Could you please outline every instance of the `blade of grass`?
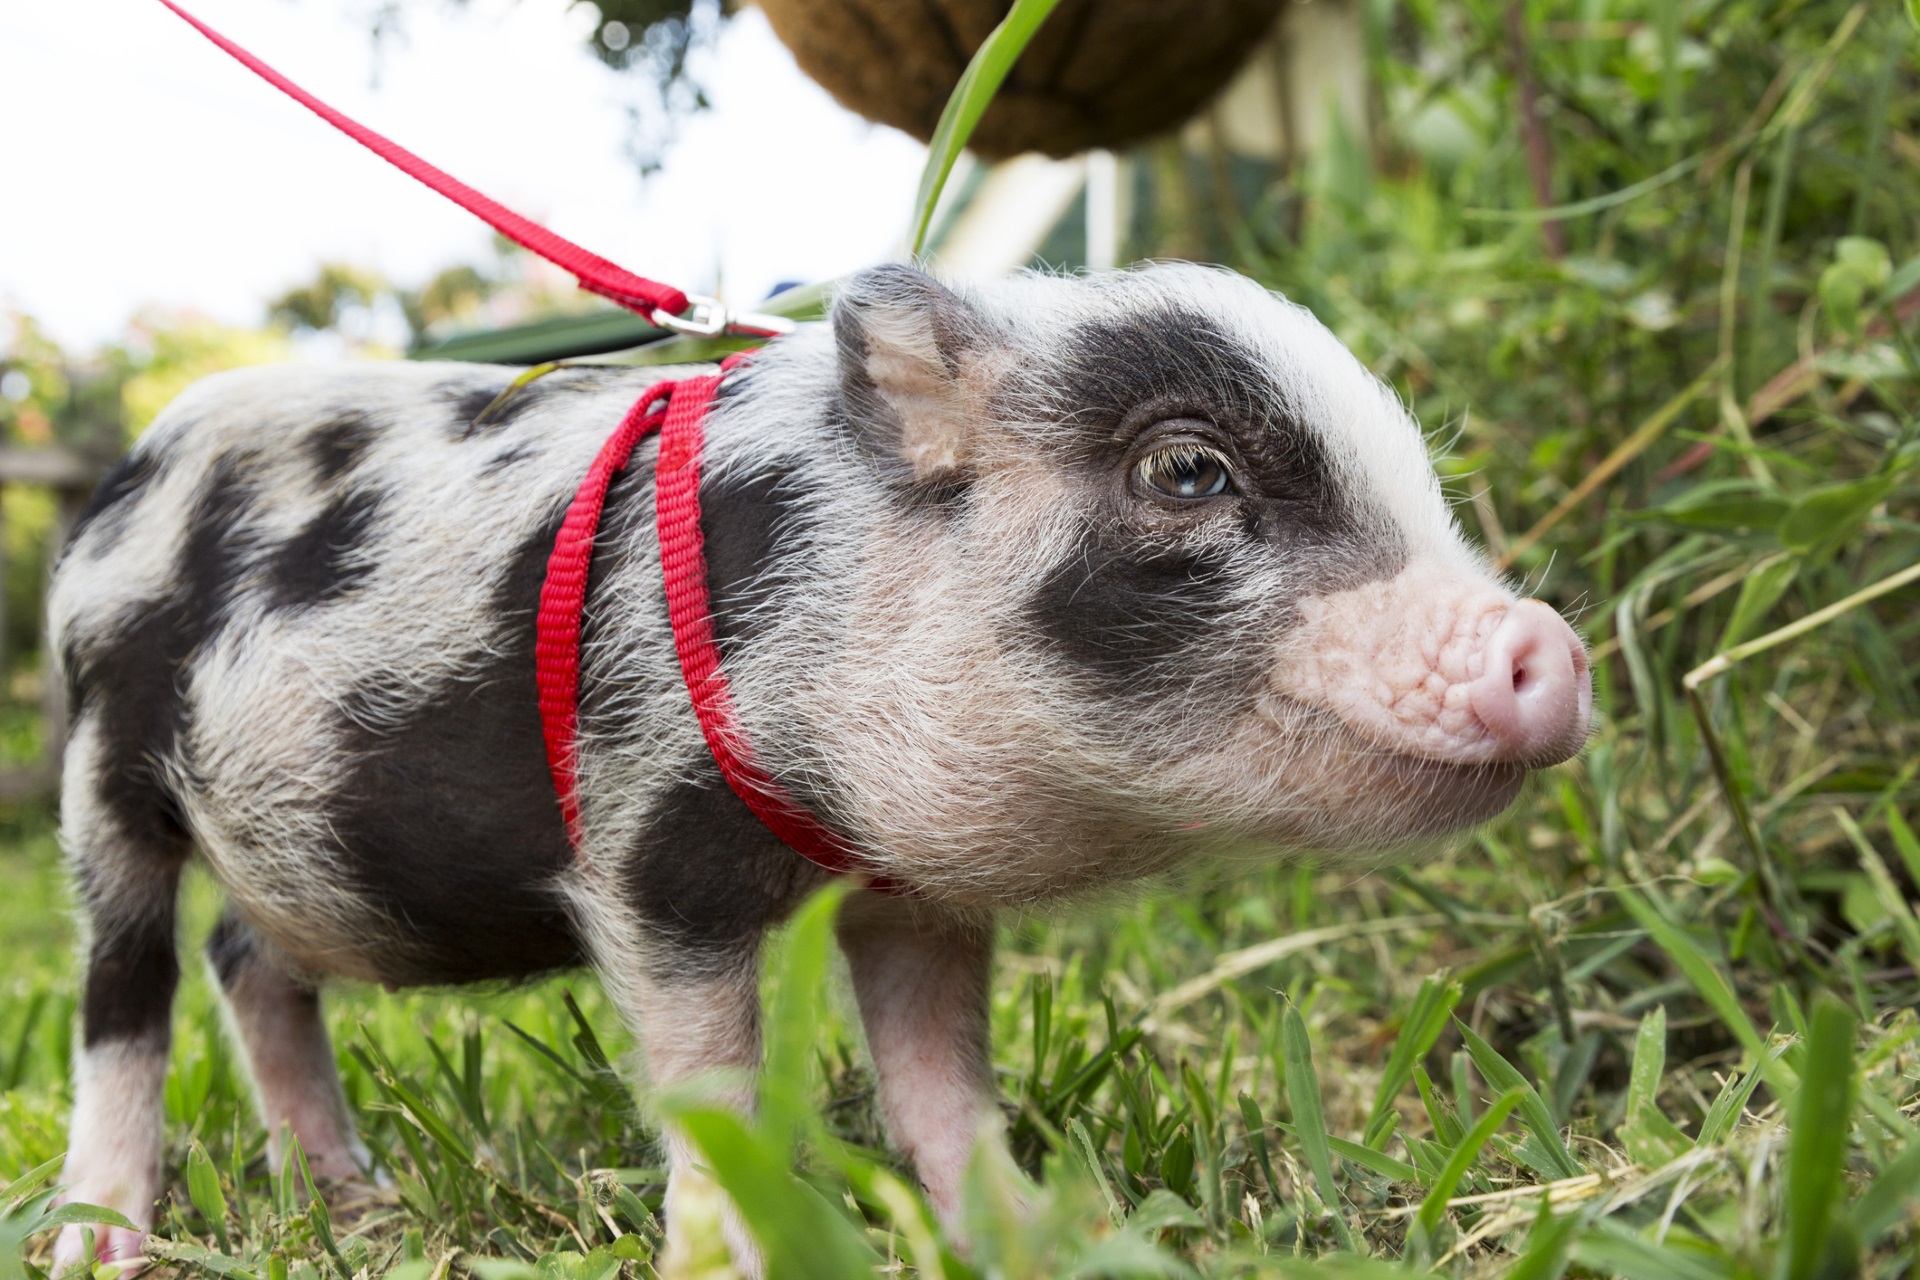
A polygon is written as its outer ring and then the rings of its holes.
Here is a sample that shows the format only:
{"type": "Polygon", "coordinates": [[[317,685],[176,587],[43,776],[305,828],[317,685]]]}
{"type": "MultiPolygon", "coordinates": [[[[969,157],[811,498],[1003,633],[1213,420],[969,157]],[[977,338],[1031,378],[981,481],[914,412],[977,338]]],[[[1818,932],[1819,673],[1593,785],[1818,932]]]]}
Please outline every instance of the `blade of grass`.
{"type": "Polygon", "coordinates": [[[1915,1139],[1893,1160],[1886,1164],[1861,1198],[1852,1205],[1849,1215],[1853,1229],[1863,1244],[1871,1244],[1908,1218],[1914,1199],[1920,1196],[1920,1139],[1915,1139]]]}
{"type": "Polygon", "coordinates": [[[1616,1221],[1604,1219],[1578,1238],[1572,1250],[1573,1260],[1603,1275],[1616,1275],[1641,1280],[1723,1280],[1736,1271],[1723,1254],[1677,1249],[1652,1242],[1616,1221]]]}
{"type": "Polygon", "coordinates": [[[1366,1146],[1379,1149],[1390,1135],[1395,1118],[1394,1103],[1411,1079],[1414,1067],[1430,1052],[1462,996],[1462,985],[1442,972],[1424,980],[1407,1014],[1376,1091],[1363,1138],[1366,1146]]]}
{"type": "Polygon", "coordinates": [[[1621,886],[1616,892],[1621,902],[1674,963],[1677,968],[1762,1069],[1768,1082],[1784,1094],[1796,1084],[1792,1071],[1779,1058],[1766,1052],[1766,1042],[1747,1014],[1714,960],[1689,936],[1631,887],[1621,886]]]}
{"type": "Polygon", "coordinates": [[[1786,1161],[1785,1214],[1786,1218],[1786,1280],[1809,1280],[1820,1271],[1834,1222],[1834,1207],[1841,1190],[1849,1143],[1854,1077],[1853,1061],[1856,1018],[1849,1006],[1825,995],[1814,1006],[1799,1088],[1790,1105],[1790,1136],[1786,1161]]]}
{"type": "Polygon", "coordinates": [[[11,1213],[18,1210],[26,1200],[30,1196],[57,1173],[64,1163],[65,1155],[58,1155],[24,1172],[0,1189],[0,1194],[4,1194],[8,1199],[7,1212],[11,1213]]]}
{"type": "Polygon", "coordinates": [[[1528,1238],[1525,1252],[1515,1264],[1504,1273],[1502,1280],[1559,1280],[1568,1267],[1568,1251],[1580,1220],[1576,1213],[1554,1215],[1550,1197],[1542,1196],[1539,1212],[1528,1238]]]}
{"type": "MultiPolygon", "coordinates": [[[[1327,1142],[1331,1151],[1346,1160],[1381,1175],[1395,1180],[1418,1183],[1424,1180],[1417,1167],[1360,1144],[1328,1135],[1327,1142]]],[[[1278,1122],[1276,1127],[1287,1133],[1299,1136],[1296,1126],[1278,1122]]]]}
{"type": "Polygon", "coordinates": [[[929,145],[928,156],[916,196],[911,243],[912,255],[921,253],[939,198],[956,160],[1015,63],[1047,16],[1052,12],[1058,0],[1015,0],[1005,16],[977,49],[945,105],[929,145]]]}
{"type": "Polygon", "coordinates": [[[1457,1186],[1494,1133],[1516,1107],[1522,1105],[1528,1090],[1524,1085],[1501,1094],[1467,1132],[1453,1150],[1422,1202],[1416,1218],[1416,1231],[1428,1239],[1436,1229],[1457,1186]]]}
{"type": "Polygon", "coordinates": [[[1895,937],[1909,965],[1920,970],[1920,923],[1878,852],[1849,813],[1835,806],[1831,813],[1854,847],[1879,904],[1893,925],[1895,937]]]}
{"type": "Polygon", "coordinates": [[[1882,579],[1794,622],[1717,654],[1684,676],[1683,684],[1690,690],[1723,673],[1742,661],[1814,630],[1862,605],[1920,579],[1920,562],[1882,579]]]}
{"type": "Polygon", "coordinates": [[[1238,1100],[1249,1143],[1254,1152],[1266,1181],[1268,1192],[1276,1205],[1281,1202],[1279,1185],[1274,1173],[1269,1146],[1266,1137],[1266,1123],[1256,1100],[1245,1093],[1241,1093],[1238,1100]]]}
{"type": "Polygon", "coordinates": [[[196,1140],[190,1145],[186,1168],[187,1182],[190,1200],[206,1221],[222,1252],[229,1255],[232,1251],[228,1236],[226,1220],[228,1205],[220,1184],[218,1172],[202,1144],[196,1140]]]}
{"type": "Polygon", "coordinates": [[[1618,1132],[1634,1161],[1651,1169],[1663,1165],[1690,1149],[1693,1144],[1658,1108],[1657,1095],[1664,1077],[1667,1020],[1663,1004],[1643,1017],[1637,1034],[1627,1093],[1625,1117],[1618,1132]]]}
{"type": "Polygon", "coordinates": [[[766,1008],[764,1066],[760,1082],[761,1128],[789,1144],[797,1138],[812,1112],[810,1095],[819,1009],[824,1005],[835,917],[848,890],[843,881],[818,890],[798,911],[784,937],[768,953],[766,973],[777,976],[777,984],[766,1008]]]}
{"type": "Polygon", "coordinates": [[[1462,1036],[1475,1067],[1489,1086],[1505,1095],[1516,1091],[1520,1093],[1519,1105],[1529,1132],[1552,1167],[1548,1172],[1558,1177],[1575,1177],[1586,1171],[1564,1144],[1551,1111],[1534,1087],[1501,1055],[1464,1023],[1456,1020],[1455,1025],[1462,1036]]]}
{"type": "Polygon", "coordinates": [[[1333,1176],[1331,1154],[1326,1131],[1319,1082],[1313,1063],[1311,1044],[1304,1022],[1297,1009],[1289,1005],[1283,1013],[1282,1030],[1282,1048],[1287,1089],[1300,1142],[1306,1153],[1322,1198],[1332,1218],[1343,1247],[1350,1252],[1356,1251],[1356,1242],[1340,1208],[1341,1200],[1333,1176]]]}
{"type": "MultiPolygon", "coordinates": [[[[1742,1076],[1736,1076],[1728,1081],[1709,1109],[1694,1143],[1695,1148],[1714,1145],[1726,1137],[1737,1123],[1764,1073],[1762,1064],[1757,1064],[1742,1076]]],[[[1768,1050],[1767,1058],[1776,1059],[1783,1055],[1787,1046],[1782,1044],[1768,1050]]]]}
{"type": "Polygon", "coordinates": [[[1414,1071],[1414,1081],[1435,1133],[1442,1143],[1450,1147],[1458,1142],[1464,1136],[1464,1126],[1435,1087],[1424,1068],[1416,1067],[1414,1071]]]}
{"type": "Polygon", "coordinates": [[[1513,542],[1497,562],[1497,568],[1503,570],[1528,551],[1597,490],[1660,437],[1693,401],[1715,384],[1726,362],[1724,355],[1712,363],[1688,386],[1664,404],[1643,422],[1530,529],[1513,542]]]}

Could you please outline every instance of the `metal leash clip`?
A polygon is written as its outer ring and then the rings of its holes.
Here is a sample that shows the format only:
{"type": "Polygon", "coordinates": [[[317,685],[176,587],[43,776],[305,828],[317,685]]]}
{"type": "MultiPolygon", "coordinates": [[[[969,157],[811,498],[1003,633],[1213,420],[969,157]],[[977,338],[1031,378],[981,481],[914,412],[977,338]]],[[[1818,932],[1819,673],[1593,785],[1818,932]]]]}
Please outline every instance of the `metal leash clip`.
{"type": "Polygon", "coordinates": [[[794,321],[784,317],[763,313],[730,311],[719,299],[689,293],[687,315],[677,316],[656,307],[649,317],[654,324],[680,334],[699,337],[741,336],[770,338],[791,334],[797,327],[794,321]]]}

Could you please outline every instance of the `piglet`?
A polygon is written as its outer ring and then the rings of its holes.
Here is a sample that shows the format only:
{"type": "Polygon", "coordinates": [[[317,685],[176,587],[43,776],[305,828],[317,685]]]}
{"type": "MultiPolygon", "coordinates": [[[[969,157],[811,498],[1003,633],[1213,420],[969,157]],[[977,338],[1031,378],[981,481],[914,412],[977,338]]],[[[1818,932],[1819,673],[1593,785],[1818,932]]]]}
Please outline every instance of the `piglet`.
{"type": "MultiPolygon", "coordinates": [[[[1232,853],[1411,855],[1504,809],[1530,771],[1572,756],[1588,732],[1590,689],[1585,648],[1553,609],[1513,594],[1457,530],[1416,426],[1390,392],[1305,311],[1226,271],[1169,265],[1070,279],[1033,275],[959,290],[897,265],[854,276],[831,313],[729,375],[707,423],[701,494],[713,622],[745,736],[762,766],[900,892],[855,892],[838,924],[892,1137],[949,1220],[974,1146],[1000,1141],[986,1022],[995,916],[1232,853]]],[[[51,588],[52,635],[72,698],[61,822],[90,937],[67,1194],[120,1210],[137,1228],[99,1233],[101,1259],[136,1260],[159,1192],[178,877],[197,852],[230,903],[206,947],[277,1153],[291,1131],[323,1178],[366,1173],[320,1013],[325,976],[402,986],[509,980],[589,964],[640,1042],[654,1083],[758,1063],[757,955],[763,936],[827,875],[771,835],[718,776],[675,661],[654,524],[652,441],[613,486],[590,570],[579,696],[579,849],[562,824],[543,749],[534,678],[534,610],[561,514],[600,445],[656,371],[569,367],[500,399],[517,371],[458,364],[245,369],[204,380],[179,397],[109,477],[79,522],[51,588]]],[[[694,1171],[687,1146],[670,1137],[669,1233],[694,1171]]],[[[70,1228],[56,1257],[76,1261],[82,1237],[70,1228]]]]}

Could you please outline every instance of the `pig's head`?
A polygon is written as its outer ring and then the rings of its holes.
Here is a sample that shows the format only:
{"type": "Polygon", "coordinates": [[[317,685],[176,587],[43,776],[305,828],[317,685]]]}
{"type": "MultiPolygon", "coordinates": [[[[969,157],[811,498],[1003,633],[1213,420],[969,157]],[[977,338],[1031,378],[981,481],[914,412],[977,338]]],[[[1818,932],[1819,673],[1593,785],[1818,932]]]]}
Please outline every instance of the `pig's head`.
{"type": "Polygon", "coordinates": [[[1515,596],[1459,534],[1417,427],[1398,400],[1307,312],[1230,273],[1187,266],[1159,266],[1085,279],[1025,277],[961,294],[903,267],[865,273],[844,290],[833,316],[842,412],[891,509],[867,543],[850,678],[834,683],[873,779],[849,819],[928,876],[1001,857],[1032,896],[1170,864],[1183,855],[1251,848],[1382,852],[1484,821],[1511,802],[1529,771],[1567,759],[1584,743],[1591,709],[1584,645],[1551,607],[1515,596]]]}

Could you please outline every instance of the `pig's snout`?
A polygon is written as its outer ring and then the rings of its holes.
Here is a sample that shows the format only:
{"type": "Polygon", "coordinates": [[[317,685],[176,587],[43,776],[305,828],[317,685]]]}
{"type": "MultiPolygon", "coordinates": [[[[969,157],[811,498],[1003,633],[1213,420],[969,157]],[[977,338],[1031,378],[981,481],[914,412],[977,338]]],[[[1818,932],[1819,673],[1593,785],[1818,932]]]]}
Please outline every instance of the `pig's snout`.
{"type": "Polygon", "coordinates": [[[1498,759],[1533,766],[1553,765],[1574,755],[1585,740],[1591,713],[1591,683],[1585,646],[1555,610],[1537,600],[1523,600],[1510,607],[1484,644],[1482,673],[1467,686],[1469,706],[1490,737],[1498,759]]]}
{"type": "Polygon", "coordinates": [[[1572,757],[1585,741],[1592,708],[1588,661],[1582,642],[1554,610],[1537,600],[1516,601],[1492,584],[1463,580],[1434,565],[1415,564],[1393,578],[1303,602],[1301,625],[1290,638],[1276,672],[1275,691],[1298,703],[1332,713],[1362,740],[1392,753],[1450,764],[1543,767],[1572,757]]]}

